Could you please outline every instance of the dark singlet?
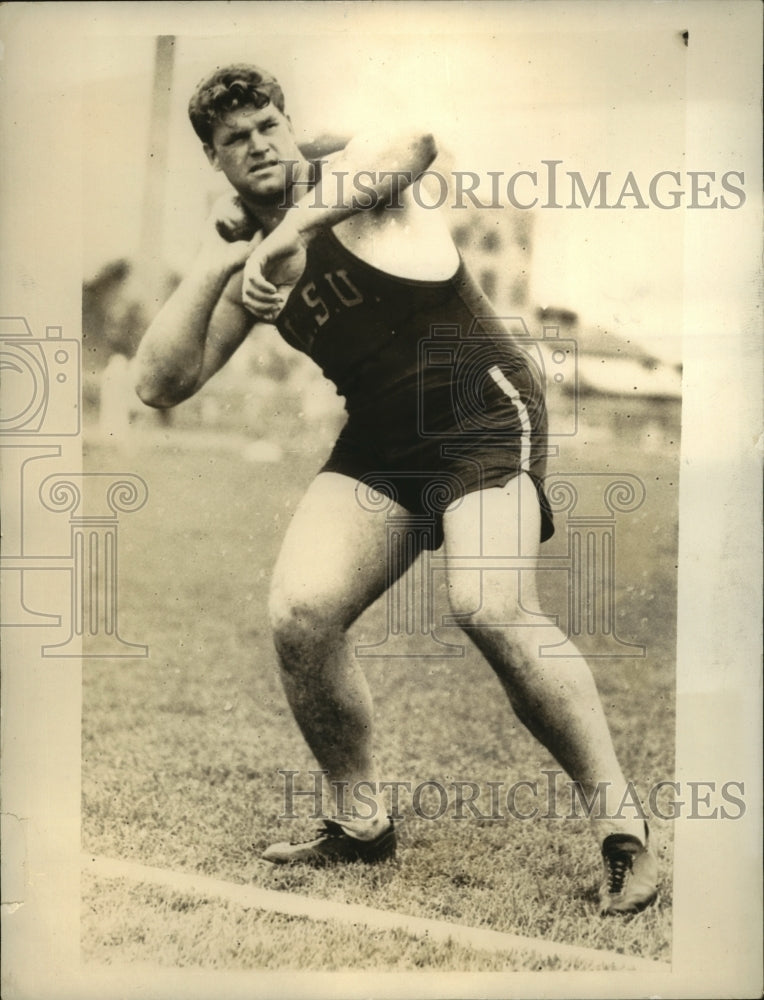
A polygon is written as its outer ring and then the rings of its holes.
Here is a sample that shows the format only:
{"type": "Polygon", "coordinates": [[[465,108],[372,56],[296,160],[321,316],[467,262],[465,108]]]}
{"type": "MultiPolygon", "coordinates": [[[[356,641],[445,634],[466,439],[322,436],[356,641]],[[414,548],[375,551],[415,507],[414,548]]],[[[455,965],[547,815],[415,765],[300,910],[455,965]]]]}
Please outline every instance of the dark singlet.
{"type": "Polygon", "coordinates": [[[322,471],[335,471],[375,485],[414,512],[434,510],[437,531],[429,545],[436,548],[443,534],[439,513],[428,500],[433,483],[446,476],[455,495],[504,483],[525,470],[537,485],[542,514],[541,540],[553,534],[553,523],[544,489],[547,420],[542,382],[527,353],[519,347],[461,260],[453,277],[440,281],[423,281],[390,275],[355,257],[330,230],[319,232],[308,246],[306,267],[276,323],[287,343],[311,357],[345,398],[349,419],[322,471]]]}
{"type": "Polygon", "coordinates": [[[292,291],[276,325],[287,342],[313,359],[346,399],[349,412],[366,408],[371,398],[382,392],[389,398],[425,379],[430,386],[452,382],[454,372],[444,355],[442,364],[427,364],[441,337],[465,345],[468,349],[511,368],[520,378],[519,392],[538,397],[542,390],[528,367],[527,355],[514,345],[511,336],[461,260],[453,277],[440,281],[423,281],[390,275],[355,257],[330,230],[319,232],[308,246],[306,267],[300,282],[292,291]]]}

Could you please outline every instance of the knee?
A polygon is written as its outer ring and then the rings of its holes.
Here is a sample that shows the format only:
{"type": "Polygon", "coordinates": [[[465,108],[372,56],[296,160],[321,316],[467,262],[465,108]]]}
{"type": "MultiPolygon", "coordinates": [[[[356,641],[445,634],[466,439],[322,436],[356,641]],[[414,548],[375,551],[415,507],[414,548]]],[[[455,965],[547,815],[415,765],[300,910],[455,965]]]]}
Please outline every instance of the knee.
{"type": "Polygon", "coordinates": [[[449,584],[448,594],[451,611],[454,617],[454,621],[469,633],[484,632],[505,628],[546,624],[534,594],[523,595],[516,586],[499,587],[488,585],[463,585],[457,580],[452,580],[449,584]]]}
{"type": "Polygon", "coordinates": [[[269,603],[269,618],[275,646],[283,665],[290,670],[308,666],[316,656],[341,637],[344,631],[340,617],[316,600],[293,596],[276,589],[271,595],[269,603]]]}

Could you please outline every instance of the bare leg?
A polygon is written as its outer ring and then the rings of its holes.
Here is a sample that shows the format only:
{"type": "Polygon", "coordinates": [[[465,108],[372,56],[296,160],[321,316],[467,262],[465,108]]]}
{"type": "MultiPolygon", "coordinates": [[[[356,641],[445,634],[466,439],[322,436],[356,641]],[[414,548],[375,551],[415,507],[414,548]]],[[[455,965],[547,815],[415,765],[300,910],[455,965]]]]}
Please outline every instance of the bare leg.
{"type": "MultiPolygon", "coordinates": [[[[591,671],[583,657],[553,658],[540,655],[538,647],[563,641],[559,628],[541,616],[536,592],[534,566],[539,540],[539,510],[535,487],[529,477],[523,474],[504,486],[470,494],[445,515],[444,523],[450,599],[462,627],[493,667],[519,719],[553,756],[570,777],[591,796],[602,782],[607,788],[606,813],[614,815],[627,789],[591,671]],[[527,569],[459,569],[458,557],[522,557],[527,569]]],[[[598,840],[617,828],[644,837],[642,824],[628,818],[626,822],[595,821],[598,840]]]]}
{"type": "MultiPolygon", "coordinates": [[[[367,682],[348,645],[347,628],[392,582],[390,566],[395,565],[403,573],[402,557],[390,560],[386,519],[391,506],[372,512],[361,506],[356,495],[356,480],[333,473],[323,473],[314,481],[297,510],[285,538],[273,575],[270,613],[283,684],[292,712],[328,782],[377,781],[372,745],[372,704],[367,682]]],[[[406,518],[406,511],[393,504],[396,517],[406,518]]]]}

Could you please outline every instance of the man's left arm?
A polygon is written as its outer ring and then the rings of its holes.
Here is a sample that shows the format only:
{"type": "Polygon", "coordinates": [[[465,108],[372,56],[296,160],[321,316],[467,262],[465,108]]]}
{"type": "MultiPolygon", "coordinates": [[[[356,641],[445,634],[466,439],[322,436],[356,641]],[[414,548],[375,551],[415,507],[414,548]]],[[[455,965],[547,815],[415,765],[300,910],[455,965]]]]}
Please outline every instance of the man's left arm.
{"type": "Polygon", "coordinates": [[[285,301],[289,291],[299,279],[305,266],[305,248],[316,233],[329,228],[362,211],[377,213],[390,210],[403,214],[408,210],[400,196],[434,161],[437,151],[433,136],[428,132],[409,130],[393,137],[381,138],[361,136],[350,141],[344,150],[327,164],[317,185],[305,194],[286,212],[283,220],[263,241],[251,255],[244,269],[243,303],[258,318],[272,320],[285,301]]]}

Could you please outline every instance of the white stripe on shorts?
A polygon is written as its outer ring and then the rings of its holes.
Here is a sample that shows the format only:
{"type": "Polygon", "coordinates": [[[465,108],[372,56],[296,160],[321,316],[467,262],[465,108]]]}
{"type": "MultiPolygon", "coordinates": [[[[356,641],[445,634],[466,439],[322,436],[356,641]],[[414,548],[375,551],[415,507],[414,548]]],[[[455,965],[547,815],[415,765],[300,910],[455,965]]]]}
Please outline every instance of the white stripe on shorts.
{"type": "Polygon", "coordinates": [[[531,423],[527,409],[518,391],[512,383],[508,380],[499,367],[495,365],[489,369],[489,373],[495,382],[515,406],[522,429],[521,438],[521,455],[520,468],[525,471],[529,470],[531,451],[531,423]]]}

